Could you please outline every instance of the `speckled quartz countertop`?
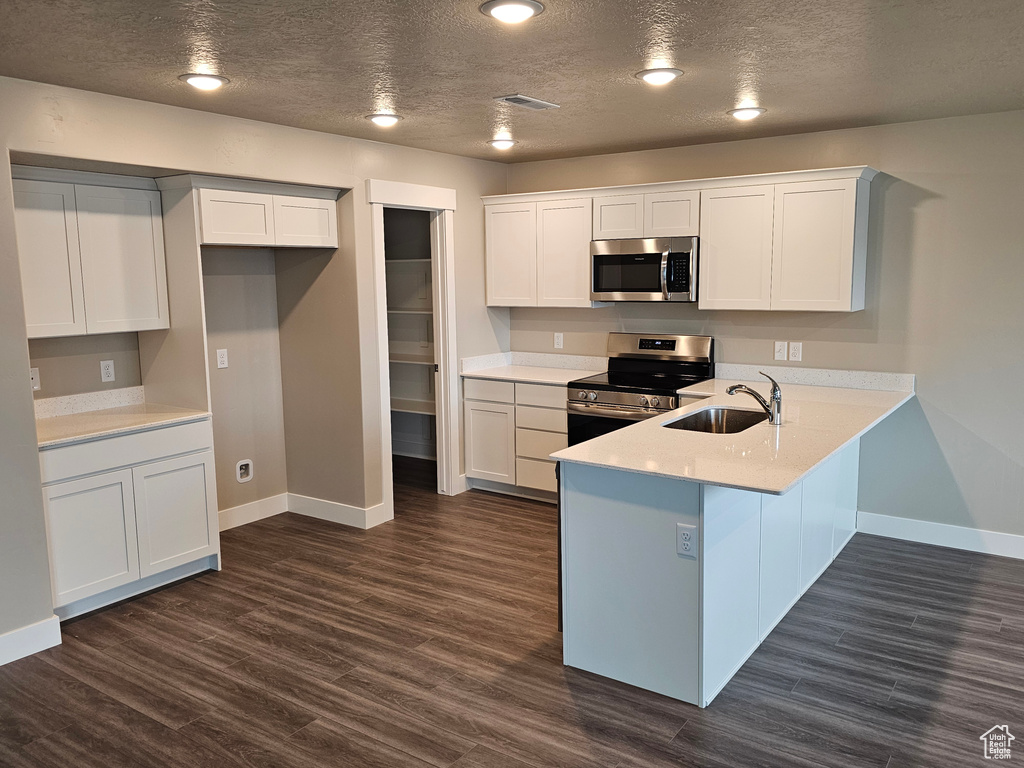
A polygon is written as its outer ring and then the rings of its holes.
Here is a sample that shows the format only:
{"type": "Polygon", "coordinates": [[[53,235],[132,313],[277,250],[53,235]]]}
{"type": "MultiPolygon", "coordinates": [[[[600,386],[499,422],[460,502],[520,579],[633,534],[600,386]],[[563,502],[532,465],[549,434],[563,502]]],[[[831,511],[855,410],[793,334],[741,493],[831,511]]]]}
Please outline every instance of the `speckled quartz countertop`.
{"type": "MultiPolygon", "coordinates": [[[[765,421],[737,434],[711,434],[666,428],[661,425],[712,405],[761,411],[760,407],[748,394],[726,395],[725,388],[738,381],[715,379],[680,391],[684,393],[707,395],[707,398],[552,454],[556,460],[780,495],[796,485],[812,469],[863,434],[913,397],[913,391],[884,391],[783,384],[783,423],[776,427],[765,421]]],[[[766,397],[770,388],[767,382],[745,382],[766,397]]]]}
{"type": "Polygon", "coordinates": [[[36,419],[38,444],[40,449],[47,449],[91,440],[136,432],[209,418],[209,412],[193,410],[157,404],[140,404],[36,419]]]}
{"type": "Polygon", "coordinates": [[[463,378],[470,378],[502,380],[531,383],[559,385],[566,385],[571,381],[604,372],[597,370],[584,370],[564,368],[513,365],[504,366],[462,373],[463,378]]]}

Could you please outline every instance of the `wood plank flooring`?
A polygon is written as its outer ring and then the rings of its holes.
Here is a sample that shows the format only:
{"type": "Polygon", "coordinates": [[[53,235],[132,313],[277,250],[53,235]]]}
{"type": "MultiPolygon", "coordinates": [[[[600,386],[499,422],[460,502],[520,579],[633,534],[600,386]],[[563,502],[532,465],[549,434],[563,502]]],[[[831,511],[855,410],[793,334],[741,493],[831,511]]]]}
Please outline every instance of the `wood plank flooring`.
{"type": "Polygon", "coordinates": [[[0,766],[15,768],[215,767],[580,768],[803,766],[902,768],[983,764],[981,734],[995,724],[1008,724],[1024,761],[1024,563],[858,535],[706,711],[562,666],[556,602],[555,508],[475,491],[450,499],[433,493],[433,463],[397,461],[396,521],[365,532],[286,514],[224,533],[224,568],[65,624],[63,646],[0,668],[0,766]]]}

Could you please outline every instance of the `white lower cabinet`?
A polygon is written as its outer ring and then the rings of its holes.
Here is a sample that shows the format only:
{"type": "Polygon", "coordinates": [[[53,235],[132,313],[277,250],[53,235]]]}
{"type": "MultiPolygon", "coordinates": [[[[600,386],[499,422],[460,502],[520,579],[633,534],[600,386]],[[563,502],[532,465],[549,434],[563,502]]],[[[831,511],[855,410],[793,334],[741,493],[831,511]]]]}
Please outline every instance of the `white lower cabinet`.
{"type": "Polygon", "coordinates": [[[467,477],[487,480],[514,485],[516,480],[515,451],[515,406],[511,404],[466,400],[464,404],[466,471],[467,477]]]}
{"type": "Polygon", "coordinates": [[[51,564],[52,586],[55,606],[61,606],[134,581],[139,578],[140,571],[131,470],[122,470],[80,480],[61,483],[43,488],[51,564]]]}

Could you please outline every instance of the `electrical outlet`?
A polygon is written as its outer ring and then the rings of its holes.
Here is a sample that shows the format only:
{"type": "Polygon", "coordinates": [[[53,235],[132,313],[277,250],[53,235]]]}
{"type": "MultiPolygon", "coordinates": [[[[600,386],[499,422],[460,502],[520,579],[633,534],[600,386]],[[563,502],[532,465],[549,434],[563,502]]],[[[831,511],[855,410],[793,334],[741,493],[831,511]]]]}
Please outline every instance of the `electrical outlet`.
{"type": "Polygon", "coordinates": [[[228,358],[228,353],[227,349],[219,349],[216,351],[217,361],[217,367],[220,369],[229,367],[228,358]]]}
{"type": "Polygon", "coordinates": [[[106,360],[100,362],[101,382],[115,382],[115,368],[113,360],[106,360]]]}
{"type": "Polygon", "coordinates": [[[238,483],[244,483],[248,482],[253,478],[254,472],[254,466],[251,459],[243,459],[236,464],[236,479],[238,483]]]}
{"type": "Polygon", "coordinates": [[[31,383],[32,391],[39,391],[41,387],[39,369],[37,368],[30,368],[30,379],[31,383]]]}
{"type": "Polygon", "coordinates": [[[802,360],[802,342],[790,342],[789,347],[789,360],[792,361],[797,362],[802,360]]]}
{"type": "Polygon", "coordinates": [[[697,559],[698,541],[697,526],[681,523],[677,523],[676,536],[677,554],[686,558],[693,559],[697,559]]]}
{"type": "Polygon", "coordinates": [[[563,333],[557,331],[554,335],[554,349],[563,349],[564,344],[563,337],[563,333]]]}
{"type": "Polygon", "coordinates": [[[774,359],[777,361],[783,361],[787,360],[788,354],[788,343],[784,341],[776,341],[774,344],[774,359]]]}

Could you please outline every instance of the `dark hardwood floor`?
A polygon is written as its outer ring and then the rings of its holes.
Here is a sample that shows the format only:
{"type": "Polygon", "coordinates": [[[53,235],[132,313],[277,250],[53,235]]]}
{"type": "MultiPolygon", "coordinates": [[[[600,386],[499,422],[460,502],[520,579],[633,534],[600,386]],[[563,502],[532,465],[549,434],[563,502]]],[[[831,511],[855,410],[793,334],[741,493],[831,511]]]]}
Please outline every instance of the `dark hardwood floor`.
{"type": "Polygon", "coordinates": [[[1024,563],[858,535],[707,710],[703,710],[562,666],[556,596],[555,509],[551,506],[472,491],[452,499],[433,494],[433,464],[404,460],[396,464],[396,521],[365,532],[286,514],[224,533],[224,568],[65,624],[63,646],[0,668],[0,764],[6,768],[321,766],[512,768],[739,766],[962,766],[983,764],[981,734],[996,724],[1008,724],[1024,761],[1024,563]]]}

